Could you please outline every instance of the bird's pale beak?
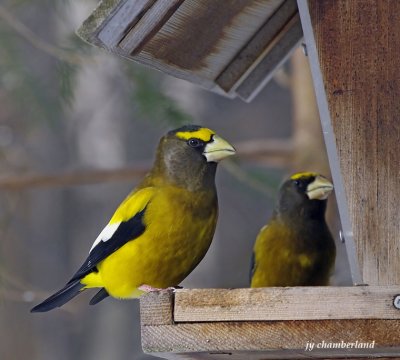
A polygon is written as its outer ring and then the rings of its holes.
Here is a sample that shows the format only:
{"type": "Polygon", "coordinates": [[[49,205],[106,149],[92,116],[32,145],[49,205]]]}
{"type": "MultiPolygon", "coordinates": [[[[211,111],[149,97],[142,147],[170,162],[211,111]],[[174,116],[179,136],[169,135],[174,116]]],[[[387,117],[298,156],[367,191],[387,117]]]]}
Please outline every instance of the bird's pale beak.
{"type": "Polygon", "coordinates": [[[333,189],[333,184],[328,180],[324,177],[320,175],[316,177],[314,181],[310,183],[307,187],[306,193],[309,199],[312,200],[324,200],[328,198],[333,189]]]}
{"type": "Polygon", "coordinates": [[[217,135],[213,135],[212,141],[208,143],[205,147],[203,154],[206,158],[208,162],[218,162],[223,159],[236,153],[236,151],[233,146],[223,139],[217,135]]]}

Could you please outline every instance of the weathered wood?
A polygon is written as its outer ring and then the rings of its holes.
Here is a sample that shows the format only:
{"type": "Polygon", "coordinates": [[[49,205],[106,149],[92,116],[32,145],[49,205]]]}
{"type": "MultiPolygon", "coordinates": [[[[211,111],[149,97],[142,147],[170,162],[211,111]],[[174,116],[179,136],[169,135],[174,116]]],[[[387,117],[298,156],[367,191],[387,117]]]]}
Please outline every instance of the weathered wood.
{"type": "Polygon", "coordinates": [[[279,359],[283,360],[294,359],[307,359],[340,360],[352,358],[359,360],[369,360],[373,358],[379,358],[379,360],[389,360],[398,359],[398,354],[392,354],[392,357],[381,357],[380,355],[364,357],[365,356],[360,357],[360,355],[348,356],[347,353],[342,355],[338,359],[337,355],[329,358],[326,352],[317,351],[310,355],[286,351],[283,356],[281,350],[278,354],[274,351],[242,352],[234,352],[197,353],[190,353],[174,354],[172,355],[167,353],[161,354],[156,354],[155,356],[173,360],[179,359],[180,360],[202,360],[206,359],[211,360],[225,360],[223,359],[232,360],[258,360],[279,359]]]}
{"type": "Polygon", "coordinates": [[[283,0],[274,0],[262,1],[258,0],[224,1],[206,0],[202,1],[186,0],[163,27],[146,44],[135,58],[172,75],[181,77],[209,88],[215,85],[214,80],[238,52],[247,42],[268,17],[272,15],[283,0]]]}
{"type": "Polygon", "coordinates": [[[164,25],[178,8],[182,4],[183,0],[170,0],[167,2],[163,2],[157,1],[138,21],[118,44],[118,45],[125,53],[133,55],[138,54],[149,39],[156,34],[159,29],[164,25]]]}
{"type": "Polygon", "coordinates": [[[94,45],[104,47],[104,44],[99,40],[97,36],[107,23],[104,19],[108,19],[118,12],[120,8],[127,0],[123,1],[119,0],[105,0],[100,2],[96,8],[89,17],[85,20],[81,26],[77,31],[77,33],[81,38],[90,43],[94,45]]]}
{"type": "Polygon", "coordinates": [[[231,290],[217,289],[208,289],[178,290],[174,293],[152,293],[141,298],[142,345],[145,352],[168,359],[281,359],[314,358],[324,359],[342,357],[351,358],[370,357],[400,357],[400,322],[396,313],[393,317],[393,296],[399,292],[399,287],[363,288],[337,288],[325,287],[325,295],[322,288],[240,289],[231,290]],[[310,316],[305,318],[314,318],[310,310],[314,308],[319,315],[323,313],[319,310],[326,300],[325,311],[332,314],[338,313],[337,308],[341,308],[346,314],[351,306],[360,317],[365,317],[365,312],[375,314],[375,306],[385,318],[381,319],[365,319],[293,320],[282,320],[288,317],[281,309],[286,305],[288,313],[297,316],[293,308],[298,307],[299,312],[306,311],[310,316]],[[268,311],[268,307],[279,314],[274,321],[262,321],[268,311]],[[310,294],[316,295],[319,291],[324,296],[317,301],[310,294]],[[337,293],[336,302],[333,302],[333,294],[337,293]],[[314,343],[314,348],[310,351],[310,345],[314,343]],[[303,308],[308,301],[308,309],[303,308]],[[343,295],[349,293],[348,299],[343,295]],[[363,302],[363,297],[369,300],[363,302]],[[355,301],[355,306],[350,305],[355,301]]]}
{"type": "Polygon", "coordinates": [[[211,360],[255,360],[282,359],[280,360],[297,359],[307,359],[340,360],[352,358],[359,360],[369,360],[373,358],[379,358],[379,360],[389,360],[398,359],[398,354],[392,354],[392,357],[382,357],[379,355],[365,357],[361,355],[348,356],[347,353],[330,357],[326,352],[316,351],[311,354],[305,354],[288,351],[287,352],[279,351],[281,352],[269,351],[239,352],[233,352],[194,353],[170,354],[166,353],[160,354],[155,354],[155,356],[173,360],[179,359],[180,360],[202,360],[206,359],[211,360]],[[340,356],[340,358],[336,357],[340,356]]]}
{"type": "MultiPolygon", "coordinates": [[[[399,322],[392,320],[336,320],[332,321],[255,322],[203,323],[162,326],[147,326],[142,328],[142,342],[144,351],[150,353],[183,353],[183,358],[201,358],[214,359],[225,353],[253,359],[261,359],[316,358],[325,358],[345,356],[349,358],[367,355],[371,357],[392,356],[400,356],[400,348],[397,334],[400,329],[399,322]],[[328,348],[305,351],[307,343],[312,343],[316,346],[341,346],[327,344],[341,344],[348,343],[368,344],[372,348],[364,349],[334,349],[328,348]],[[386,331],[381,330],[384,326],[386,331]],[[196,356],[198,352],[202,353],[196,356]]],[[[170,354],[170,358],[175,358],[170,354]]]]}
{"type": "MultiPolygon", "coordinates": [[[[159,326],[142,326],[142,345],[144,351],[160,357],[159,353],[187,353],[185,358],[192,359],[203,358],[212,359],[217,358],[216,353],[221,352],[227,354],[240,354],[242,358],[261,359],[317,358],[324,358],[344,356],[348,358],[365,355],[372,357],[385,356],[400,356],[400,347],[398,334],[400,330],[400,322],[396,320],[327,320],[323,321],[285,321],[263,322],[226,322],[182,324],[159,326]],[[356,349],[324,348],[306,352],[307,343],[322,344],[342,343],[369,343],[372,348],[356,349]],[[195,355],[199,352],[204,354],[198,357],[195,355]]],[[[177,358],[176,355],[169,354],[170,358],[177,358]]]]}
{"type": "MultiPolygon", "coordinates": [[[[95,11],[84,23],[78,31],[79,35],[89,42],[126,58],[137,61],[177,77],[190,81],[210,90],[229,97],[236,96],[235,90],[255,70],[250,82],[245,83],[246,92],[251,92],[252,85],[257,92],[265,82],[265,77],[270,78],[277,65],[288,54],[288,47],[293,48],[293,38],[285,29],[285,25],[297,11],[296,0],[168,0],[103,0],[95,11]],[[267,61],[269,49],[273,59],[267,61]],[[278,36],[281,29],[285,30],[284,36],[278,36]],[[278,45],[278,41],[290,43],[278,45]],[[218,77],[224,88],[217,82],[218,77]]],[[[248,99],[255,94],[245,94],[242,87],[244,98],[248,99]]]]}
{"type": "MultiPolygon", "coordinates": [[[[370,284],[400,284],[400,214],[399,210],[400,196],[400,124],[397,118],[400,112],[398,97],[400,90],[400,77],[398,71],[400,64],[398,53],[400,46],[400,2],[385,0],[328,0],[324,1],[312,0],[298,0],[303,26],[312,26],[312,31],[307,33],[306,40],[312,65],[314,81],[317,87],[317,97],[323,124],[330,121],[334,132],[341,173],[333,173],[335,188],[340,191],[342,178],[356,246],[356,252],[361,272],[361,281],[370,284]],[[322,79],[324,88],[317,85],[322,79]]],[[[346,209],[341,211],[342,222],[346,220],[346,209]]],[[[346,203],[339,198],[339,207],[345,207],[346,203]]],[[[335,155],[330,157],[334,161],[335,155]]],[[[349,229],[348,236],[352,235],[349,229]]],[[[331,152],[335,150],[327,148],[331,152]]]]}
{"type": "Polygon", "coordinates": [[[334,181],[335,189],[335,195],[338,207],[341,222],[342,232],[344,236],[347,255],[353,283],[357,285],[363,283],[358,263],[354,238],[347,203],[336,145],[336,140],[331,121],[328,104],[325,94],[325,89],[318,58],[318,53],[315,44],[314,33],[309,12],[307,0],[298,0],[299,13],[301,18],[305,41],[307,45],[305,51],[308,55],[317,103],[328,157],[331,171],[331,175],[334,181]]]}
{"type": "Polygon", "coordinates": [[[216,79],[216,83],[227,92],[231,91],[240,80],[250,69],[256,65],[258,59],[262,59],[265,54],[265,50],[293,16],[297,13],[297,5],[295,0],[286,0],[256,33],[253,37],[240,51],[231,62],[216,79]]]}
{"type": "Polygon", "coordinates": [[[111,50],[122,40],[130,28],[134,27],[141,18],[142,14],[147,12],[152,6],[156,0],[127,0],[116,9],[115,13],[98,33],[98,37],[107,49],[111,50]]]}
{"type": "Polygon", "coordinates": [[[175,295],[174,316],[174,322],[234,321],[279,320],[313,320],[336,319],[400,319],[400,310],[394,307],[393,302],[394,297],[400,294],[400,286],[382,287],[375,287],[362,286],[358,287],[318,287],[270,288],[238,289],[210,289],[178,290],[175,295]]]}
{"type": "MultiPolygon", "coordinates": [[[[331,179],[332,179],[318,110],[309,62],[304,49],[298,48],[294,53],[290,60],[291,64],[290,81],[293,104],[293,141],[295,149],[290,166],[291,173],[307,170],[320,173],[331,179]]],[[[337,286],[347,286],[352,284],[351,276],[345,244],[341,242],[339,234],[342,229],[338,214],[337,201],[334,192],[329,198],[326,214],[326,219],[329,227],[336,242],[336,256],[335,267],[330,281],[330,285],[337,286]]]]}
{"type": "Polygon", "coordinates": [[[273,41],[268,46],[264,51],[264,55],[259,63],[256,63],[249,74],[242,82],[235,91],[240,98],[248,102],[252,101],[274,74],[276,69],[283,65],[297,47],[303,37],[303,33],[299,15],[295,14],[288,22],[273,41]]]}
{"type": "Polygon", "coordinates": [[[168,325],[173,324],[173,311],[174,297],[172,292],[168,291],[169,292],[153,292],[145,295],[140,298],[140,311],[141,321],[142,325],[168,325]]]}

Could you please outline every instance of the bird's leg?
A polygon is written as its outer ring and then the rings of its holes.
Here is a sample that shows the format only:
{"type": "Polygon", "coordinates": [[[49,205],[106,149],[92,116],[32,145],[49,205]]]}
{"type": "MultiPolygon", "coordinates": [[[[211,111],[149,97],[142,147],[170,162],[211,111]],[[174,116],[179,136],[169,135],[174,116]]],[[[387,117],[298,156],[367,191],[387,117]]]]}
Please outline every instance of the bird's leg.
{"type": "Polygon", "coordinates": [[[156,288],[146,284],[144,284],[140,286],[137,289],[147,293],[154,292],[159,291],[157,292],[162,292],[175,291],[178,289],[183,288],[179,286],[170,287],[166,288],[156,288]]]}

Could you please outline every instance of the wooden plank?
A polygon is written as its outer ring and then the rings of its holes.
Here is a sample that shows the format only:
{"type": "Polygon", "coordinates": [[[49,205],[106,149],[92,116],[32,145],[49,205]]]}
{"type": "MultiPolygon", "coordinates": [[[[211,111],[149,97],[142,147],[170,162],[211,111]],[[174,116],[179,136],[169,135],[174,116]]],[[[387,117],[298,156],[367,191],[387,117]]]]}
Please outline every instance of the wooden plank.
{"type": "MultiPolygon", "coordinates": [[[[266,292],[272,293],[275,289],[198,290],[177,290],[174,294],[170,292],[152,293],[140,298],[141,314],[142,345],[144,352],[160,357],[170,359],[288,359],[318,358],[323,359],[343,357],[350,358],[366,357],[371,358],[384,357],[395,358],[400,356],[400,321],[391,319],[299,320],[258,321],[241,321],[247,317],[239,317],[232,321],[210,321],[204,316],[200,322],[189,322],[186,317],[184,322],[176,322],[179,310],[173,303],[180,303],[179,296],[186,296],[190,293],[197,298],[205,298],[204,303],[209,306],[211,297],[214,304],[218,303],[222,312],[227,308],[235,309],[241,306],[251,313],[258,307],[260,316],[265,312],[262,310],[266,292]],[[245,292],[248,296],[244,297],[245,292]]],[[[295,298],[292,304],[300,303],[300,312],[302,301],[312,301],[310,298],[303,300],[297,288],[288,288],[298,293],[288,294],[295,298]]],[[[347,308],[339,293],[334,307],[347,308]]],[[[366,287],[357,290],[366,297],[370,297],[366,287]]],[[[285,301],[277,295],[273,302],[285,301]]],[[[379,298],[372,306],[381,307],[379,298]]],[[[393,305],[387,304],[386,311],[390,312],[393,305]]],[[[377,293],[379,289],[375,287],[372,292],[377,293]]],[[[190,309],[192,301],[186,301],[190,309]]],[[[325,289],[338,290],[326,286],[325,289]]],[[[314,303],[314,307],[318,309],[318,304],[314,303]]],[[[384,293],[389,289],[381,289],[384,293]]],[[[286,306],[290,312],[291,306],[286,306]]],[[[350,295],[350,301],[354,300],[350,295]]]]}
{"type": "Polygon", "coordinates": [[[371,357],[400,357],[399,333],[400,329],[400,322],[396,320],[336,320],[314,321],[305,321],[242,322],[188,323],[159,326],[142,326],[142,342],[143,350],[154,355],[172,359],[177,358],[176,354],[180,354],[182,359],[220,359],[224,355],[230,358],[261,359],[319,358],[345,357],[349,358],[366,356],[371,357]],[[344,343],[362,344],[368,348],[344,348],[344,343]],[[307,343],[316,345],[312,351],[306,351],[307,343]]]}
{"type": "Polygon", "coordinates": [[[174,316],[174,322],[235,321],[290,320],[355,319],[400,319],[400,310],[394,306],[393,301],[400,292],[400,286],[376,287],[362,286],[358,287],[313,287],[234,289],[187,289],[177,290],[175,295],[174,316]]]}
{"type": "Polygon", "coordinates": [[[311,22],[307,0],[298,0],[298,6],[302,24],[306,46],[306,51],[308,55],[311,70],[322,129],[328,156],[331,173],[335,186],[335,195],[338,207],[342,229],[342,233],[345,239],[345,243],[353,284],[358,285],[363,283],[359,266],[350,218],[344,186],[336,144],[336,140],[331,121],[328,103],[325,92],[324,82],[319,62],[318,53],[315,43],[314,31],[311,22]]]}
{"type": "Polygon", "coordinates": [[[142,326],[167,325],[173,324],[173,312],[174,294],[170,291],[166,291],[164,292],[153,292],[140,297],[140,312],[141,322],[142,326]]]}
{"type": "Polygon", "coordinates": [[[398,52],[400,45],[400,2],[385,0],[339,0],[319,1],[313,0],[308,2],[311,23],[323,79],[333,129],[336,137],[336,141],[345,190],[363,282],[370,284],[400,284],[400,245],[398,237],[400,233],[400,214],[399,210],[400,194],[400,124],[398,117],[400,106],[397,95],[400,91],[400,78],[398,74],[400,59],[398,52]]]}
{"type": "Polygon", "coordinates": [[[224,92],[219,86],[215,84],[214,80],[262,25],[276,10],[284,0],[206,0],[199,2],[195,0],[173,0],[169,1],[157,0],[140,0],[139,4],[131,0],[109,1],[103,0],[98,10],[87,19],[78,31],[85,40],[97,45],[105,47],[121,56],[135,60],[172,75],[195,83],[215,92],[229,96],[234,96],[224,92]]]}
{"type": "MultiPolygon", "coordinates": [[[[78,31],[79,35],[92,44],[103,47],[125,58],[137,61],[169,74],[195,83],[207,89],[232,98],[237,96],[234,90],[243,85],[238,92],[247,100],[255,96],[271,77],[273,72],[286,58],[293,47],[294,29],[286,29],[285,25],[296,12],[296,0],[204,0],[200,2],[196,0],[103,0],[95,11],[84,23],[78,31]],[[281,30],[285,32],[284,36],[278,35],[281,30]],[[285,44],[276,44],[282,40],[285,44]]],[[[298,40],[302,34],[297,34],[298,40]]]]}
{"type": "Polygon", "coordinates": [[[108,49],[114,49],[116,46],[131,28],[135,26],[144,14],[151,8],[156,0],[128,0],[121,3],[119,7],[115,10],[113,15],[106,19],[105,19],[103,28],[98,33],[98,38],[104,45],[108,49]]]}
{"type": "Polygon", "coordinates": [[[146,45],[138,58],[150,58],[165,65],[169,64],[174,68],[193,72],[213,80],[219,75],[226,65],[251,38],[268,17],[272,15],[284,0],[252,0],[226,1],[204,0],[200,2],[195,0],[185,0],[169,20],[160,30],[146,45]]]}
{"type": "Polygon", "coordinates": [[[126,36],[120,41],[118,45],[124,53],[132,55],[132,56],[139,53],[144,45],[151,37],[155,35],[158,31],[172,15],[182,3],[185,0],[169,0],[168,2],[162,1],[157,1],[143,16],[135,25],[131,27],[130,31],[126,33],[126,36]]]}
{"type": "Polygon", "coordinates": [[[257,94],[261,91],[266,84],[272,77],[277,69],[284,64],[291,54],[300,43],[303,37],[303,33],[299,15],[295,14],[289,21],[273,41],[269,44],[261,61],[254,66],[249,72],[249,73],[235,91],[239,96],[239,97],[248,102],[252,101],[257,94]]]}
{"type": "Polygon", "coordinates": [[[347,355],[341,356],[340,358],[336,357],[328,357],[323,354],[325,353],[313,354],[311,356],[307,354],[303,355],[294,354],[292,355],[280,355],[280,357],[276,357],[279,355],[274,355],[274,352],[265,351],[265,352],[238,352],[228,353],[224,352],[210,353],[202,353],[174,354],[156,354],[155,356],[173,360],[179,359],[186,360],[202,360],[206,359],[211,360],[222,360],[226,359],[233,360],[257,360],[280,359],[284,360],[291,359],[319,359],[340,360],[352,358],[359,360],[368,360],[372,358],[379,358],[379,360],[389,360],[398,359],[397,355],[393,355],[392,357],[382,357],[377,355],[375,356],[361,357],[359,356],[347,357],[347,355]]]}
{"type": "MultiPolygon", "coordinates": [[[[326,150],[320,118],[317,105],[312,77],[308,59],[303,48],[299,47],[294,53],[290,60],[290,79],[293,107],[293,133],[292,138],[295,145],[295,149],[290,166],[290,173],[294,173],[299,171],[299,169],[313,169],[326,176],[332,180],[332,177],[326,150]]],[[[335,286],[349,286],[352,281],[345,244],[341,243],[339,234],[342,229],[338,212],[337,202],[334,191],[327,204],[326,219],[330,229],[337,242],[335,267],[331,278],[330,285],[335,286]]]]}
{"type": "Polygon", "coordinates": [[[101,1],[96,8],[91,14],[83,23],[77,31],[77,33],[81,38],[90,43],[97,46],[103,46],[102,42],[98,39],[97,35],[103,28],[106,24],[106,20],[114,15],[118,10],[127,0],[123,1],[119,0],[109,0],[105,1],[101,1]]]}
{"type": "Polygon", "coordinates": [[[295,0],[286,0],[257,32],[249,42],[240,51],[217,78],[216,83],[227,92],[229,92],[249,70],[255,63],[260,56],[271,42],[297,12],[297,5],[295,0]]]}
{"type": "Polygon", "coordinates": [[[373,358],[379,358],[379,360],[389,360],[398,359],[398,355],[396,353],[392,354],[392,357],[383,357],[377,354],[366,357],[359,355],[355,355],[349,356],[346,354],[341,355],[339,359],[336,355],[330,356],[326,352],[318,351],[310,355],[308,354],[300,354],[288,351],[283,353],[283,351],[278,352],[272,351],[262,351],[242,352],[236,351],[234,352],[222,352],[208,353],[204,352],[173,354],[166,353],[158,354],[152,354],[152,355],[166,359],[177,360],[177,359],[184,360],[225,360],[223,359],[232,360],[261,360],[276,359],[280,360],[295,359],[307,359],[340,360],[352,358],[359,360],[369,360],[373,358]]]}

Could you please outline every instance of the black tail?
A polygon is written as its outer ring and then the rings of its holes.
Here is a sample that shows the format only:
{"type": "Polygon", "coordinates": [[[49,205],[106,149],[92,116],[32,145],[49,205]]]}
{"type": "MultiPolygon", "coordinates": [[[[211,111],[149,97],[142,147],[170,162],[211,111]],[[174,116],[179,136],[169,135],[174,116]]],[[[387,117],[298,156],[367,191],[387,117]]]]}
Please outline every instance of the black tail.
{"type": "Polygon", "coordinates": [[[91,300],[89,303],[90,305],[94,305],[98,303],[110,295],[108,293],[104,288],[101,288],[91,300]]]}
{"type": "Polygon", "coordinates": [[[80,292],[85,285],[81,284],[79,279],[76,280],[67,284],[64,288],[60,290],[33,308],[32,307],[31,312],[46,312],[63,305],[80,293],[80,292]]]}

